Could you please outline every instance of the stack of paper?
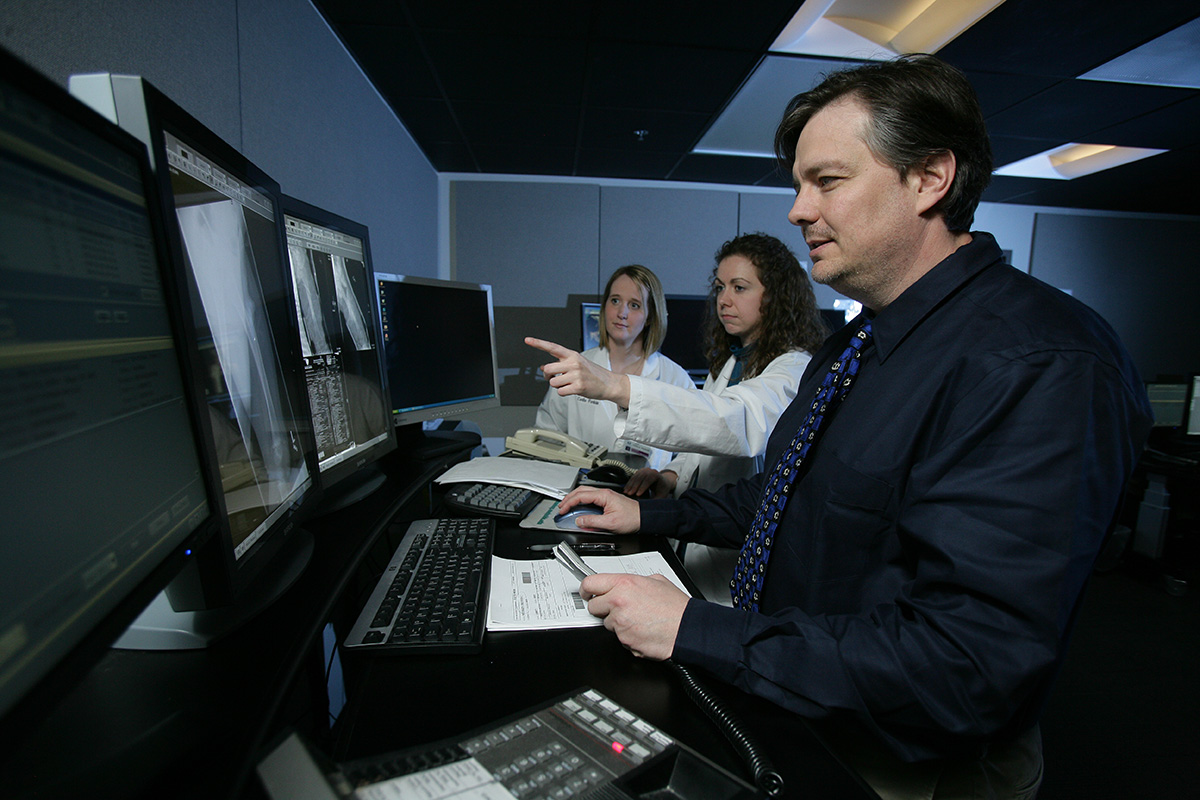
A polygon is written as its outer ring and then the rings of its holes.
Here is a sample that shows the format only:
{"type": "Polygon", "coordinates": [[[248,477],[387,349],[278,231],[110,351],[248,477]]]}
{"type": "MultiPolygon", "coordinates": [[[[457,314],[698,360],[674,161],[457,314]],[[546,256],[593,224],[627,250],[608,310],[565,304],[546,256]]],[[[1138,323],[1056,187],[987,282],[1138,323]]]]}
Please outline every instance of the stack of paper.
{"type": "Polygon", "coordinates": [[[497,457],[479,457],[454,465],[435,480],[437,484],[458,483],[487,483],[526,488],[561,500],[578,483],[580,468],[572,466],[523,458],[497,457]]]}
{"type": "MultiPolygon", "coordinates": [[[[491,631],[552,629],[603,625],[602,620],[589,614],[579,591],[580,582],[570,571],[553,559],[513,560],[493,556],[487,629],[491,631]]],[[[615,556],[586,556],[582,560],[599,573],[623,573],[647,576],[661,573],[686,593],[686,588],[659,552],[645,552],[631,555],[615,556]]]]}

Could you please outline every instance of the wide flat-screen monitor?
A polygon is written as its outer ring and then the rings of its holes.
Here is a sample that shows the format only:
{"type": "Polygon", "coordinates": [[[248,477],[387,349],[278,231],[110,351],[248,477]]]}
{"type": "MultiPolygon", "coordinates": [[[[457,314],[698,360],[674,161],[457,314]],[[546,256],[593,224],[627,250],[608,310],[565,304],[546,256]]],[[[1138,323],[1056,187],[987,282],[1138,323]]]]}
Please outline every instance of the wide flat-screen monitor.
{"type": "Polygon", "coordinates": [[[363,474],[365,467],[395,448],[396,438],[386,387],[381,336],[367,227],[291,197],[283,198],[286,243],[299,325],[301,353],[317,450],[321,484],[326,493],[325,508],[329,505],[328,491],[332,485],[363,474]]]}
{"type": "Polygon", "coordinates": [[[160,206],[143,146],[33,71],[0,50],[0,291],[0,509],[0,709],[5,745],[71,687],[187,560],[188,549],[212,534],[214,518],[179,343],[179,314],[164,278],[166,255],[160,206]]]}
{"type": "Polygon", "coordinates": [[[146,135],[163,194],[173,257],[201,387],[194,401],[207,429],[208,462],[214,466],[222,524],[220,534],[166,591],[169,608],[161,602],[148,611],[146,622],[122,641],[133,648],[205,646],[274,598],[299,574],[311,551],[311,539],[297,526],[316,499],[316,455],[285,250],[279,186],[269,176],[142,78],[127,76],[72,76],[70,89],[132,133],[146,135]],[[175,617],[169,612],[204,612],[229,606],[221,613],[175,617]],[[166,615],[166,620],[149,619],[157,611],[166,615]]]}
{"type": "Polygon", "coordinates": [[[376,273],[392,412],[397,426],[462,415],[500,406],[491,286],[391,274],[376,273]]]}

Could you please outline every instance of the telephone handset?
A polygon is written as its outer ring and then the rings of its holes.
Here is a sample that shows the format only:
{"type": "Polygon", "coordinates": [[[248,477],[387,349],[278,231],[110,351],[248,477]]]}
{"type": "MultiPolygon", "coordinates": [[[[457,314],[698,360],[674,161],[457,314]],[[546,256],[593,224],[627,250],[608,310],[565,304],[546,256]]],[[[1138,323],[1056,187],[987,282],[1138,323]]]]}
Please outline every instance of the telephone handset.
{"type": "Polygon", "coordinates": [[[600,445],[591,444],[558,431],[536,428],[525,428],[517,431],[511,436],[506,437],[506,449],[512,452],[543,460],[557,462],[588,469],[592,469],[603,466],[615,467],[628,476],[635,471],[622,461],[606,457],[608,453],[607,448],[600,445]]]}
{"type": "Polygon", "coordinates": [[[513,435],[506,438],[506,448],[511,451],[543,460],[559,462],[579,467],[593,468],[607,452],[606,448],[588,443],[560,432],[537,428],[520,429],[513,435]]]}

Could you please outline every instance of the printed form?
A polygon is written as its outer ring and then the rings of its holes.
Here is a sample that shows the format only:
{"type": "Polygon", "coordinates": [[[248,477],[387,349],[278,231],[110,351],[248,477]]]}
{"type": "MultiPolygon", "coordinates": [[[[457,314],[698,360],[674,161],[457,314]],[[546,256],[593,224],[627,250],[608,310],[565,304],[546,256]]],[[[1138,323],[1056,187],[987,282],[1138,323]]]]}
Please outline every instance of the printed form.
{"type": "MultiPolygon", "coordinates": [[[[514,560],[493,556],[487,630],[528,630],[596,626],[603,625],[602,620],[589,614],[579,591],[580,582],[570,571],[553,559],[514,560]]],[[[687,591],[664,557],[657,551],[628,555],[582,557],[588,566],[600,573],[622,573],[646,576],[660,574],[666,577],[682,591],[687,591]]]]}

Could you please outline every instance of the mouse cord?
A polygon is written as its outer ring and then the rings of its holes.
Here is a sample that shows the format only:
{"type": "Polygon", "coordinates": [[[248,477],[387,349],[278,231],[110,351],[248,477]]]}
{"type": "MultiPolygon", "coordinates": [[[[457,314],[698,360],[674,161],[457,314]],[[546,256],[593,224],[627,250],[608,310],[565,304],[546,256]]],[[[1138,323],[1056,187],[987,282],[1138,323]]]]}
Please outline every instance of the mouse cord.
{"type": "Polygon", "coordinates": [[[783,778],[774,768],[756,740],[752,737],[738,718],[703,686],[688,669],[674,661],[667,661],[680,677],[688,695],[717,726],[747,766],[757,787],[770,798],[782,796],[784,784],[783,778]]]}

